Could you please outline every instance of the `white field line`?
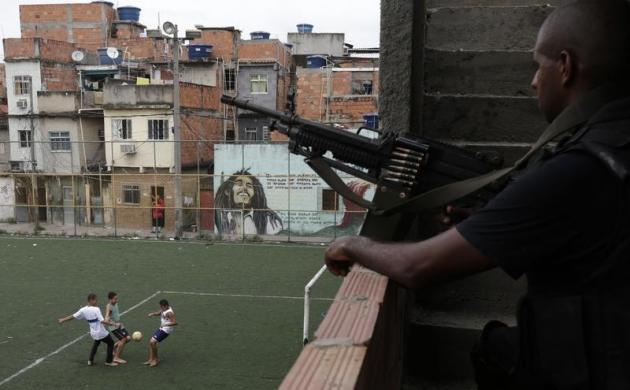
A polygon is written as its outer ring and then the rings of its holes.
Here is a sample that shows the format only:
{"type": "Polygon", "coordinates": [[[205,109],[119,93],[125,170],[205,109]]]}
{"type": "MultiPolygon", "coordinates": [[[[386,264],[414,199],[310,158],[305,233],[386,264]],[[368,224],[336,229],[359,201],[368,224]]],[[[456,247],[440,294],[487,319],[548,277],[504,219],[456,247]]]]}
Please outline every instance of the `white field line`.
{"type": "MultiPolygon", "coordinates": [[[[2,386],[23,374],[33,368],[37,366],[46,360],[56,355],[88,336],[88,333],[86,333],[65,344],[47,355],[36,360],[32,363],[10,376],[0,381],[0,386],[2,386]]],[[[137,304],[131,307],[122,313],[121,312],[121,316],[126,314],[146,303],[162,292],[158,291],[148,297],[137,304]]]]}
{"type": "MultiPolygon", "coordinates": [[[[198,296],[212,296],[217,297],[240,298],[263,299],[272,299],[295,300],[304,300],[304,297],[300,296],[281,296],[259,295],[237,294],[212,293],[202,292],[193,292],[171,291],[162,291],[163,294],[181,295],[198,296]]],[[[322,301],[334,301],[334,299],[328,298],[311,298],[311,300],[322,301]]]]}
{"type": "Polygon", "coordinates": [[[209,242],[183,241],[169,241],[138,238],[140,239],[131,239],[123,237],[114,238],[110,237],[96,238],[72,237],[74,236],[60,237],[40,236],[36,237],[1,235],[0,240],[11,240],[49,241],[62,240],[76,241],[99,242],[117,243],[124,242],[134,242],[152,244],[162,244],[186,246],[186,245],[207,246],[228,246],[251,247],[291,248],[292,249],[298,248],[313,249],[322,249],[323,246],[327,246],[330,244],[315,242],[310,244],[306,243],[285,244],[279,243],[277,244],[272,242],[264,243],[248,243],[240,241],[231,242],[229,241],[209,242]]]}

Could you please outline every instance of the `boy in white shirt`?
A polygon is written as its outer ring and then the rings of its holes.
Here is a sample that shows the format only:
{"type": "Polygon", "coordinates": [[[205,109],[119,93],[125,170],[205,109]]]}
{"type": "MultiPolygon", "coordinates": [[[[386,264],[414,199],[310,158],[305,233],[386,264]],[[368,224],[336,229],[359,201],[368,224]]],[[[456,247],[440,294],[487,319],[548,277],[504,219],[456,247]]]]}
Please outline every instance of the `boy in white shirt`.
{"type": "Polygon", "coordinates": [[[160,328],[156,330],[149,343],[149,358],[144,364],[154,368],[158,363],[158,344],[168,337],[173,332],[173,327],[178,325],[174,312],[168,301],[163,299],[159,302],[161,310],[156,312],[149,313],[148,317],[160,316],[161,322],[160,328]]]}
{"type": "Polygon", "coordinates": [[[103,325],[120,326],[116,322],[105,320],[97,304],[97,298],[96,294],[92,293],[87,296],[88,304],[72,315],[58,319],[58,323],[61,324],[75,319],[80,320],[85,320],[89,323],[90,331],[90,335],[94,341],[90,354],[88,362],[89,367],[94,364],[94,357],[101,342],[107,343],[107,356],[105,365],[113,367],[119,365],[113,359],[114,342],[109,333],[103,325]]]}

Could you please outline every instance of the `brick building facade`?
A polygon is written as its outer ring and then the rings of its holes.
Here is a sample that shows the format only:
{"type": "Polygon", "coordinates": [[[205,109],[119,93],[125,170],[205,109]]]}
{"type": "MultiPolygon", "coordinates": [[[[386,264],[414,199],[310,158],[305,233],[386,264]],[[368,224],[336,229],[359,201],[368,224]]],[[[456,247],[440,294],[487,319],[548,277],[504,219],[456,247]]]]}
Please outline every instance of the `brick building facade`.
{"type": "Polygon", "coordinates": [[[364,122],[364,115],[378,112],[379,75],[378,58],[364,58],[345,57],[329,59],[335,65],[319,68],[297,68],[297,114],[305,118],[312,120],[338,124],[353,128],[362,126],[364,122]]]}

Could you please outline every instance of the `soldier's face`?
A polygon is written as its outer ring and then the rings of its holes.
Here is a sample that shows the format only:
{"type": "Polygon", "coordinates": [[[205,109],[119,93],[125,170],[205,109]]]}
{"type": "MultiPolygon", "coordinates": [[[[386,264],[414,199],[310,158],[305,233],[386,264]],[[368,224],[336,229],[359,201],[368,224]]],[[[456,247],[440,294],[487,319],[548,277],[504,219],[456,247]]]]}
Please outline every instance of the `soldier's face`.
{"type": "Polygon", "coordinates": [[[232,190],[233,200],[235,204],[243,206],[249,206],[253,197],[255,193],[252,179],[247,176],[238,176],[235,181],[232,190]]]}

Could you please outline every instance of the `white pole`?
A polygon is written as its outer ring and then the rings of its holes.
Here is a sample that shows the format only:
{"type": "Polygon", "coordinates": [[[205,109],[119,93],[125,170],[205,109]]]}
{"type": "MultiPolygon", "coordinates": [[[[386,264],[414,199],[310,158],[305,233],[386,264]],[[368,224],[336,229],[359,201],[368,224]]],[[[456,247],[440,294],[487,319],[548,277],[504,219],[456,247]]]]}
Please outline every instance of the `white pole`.
{"type": "Polygon", "coordinates": [[[304,311],[303,334],[303,342],[305,346],[308,342],[309,334],[310,312],[310,292],[312,288],[315,284],[322,276],[327,269],[324,265],[305,287],[304,292],[304,311]]]}

